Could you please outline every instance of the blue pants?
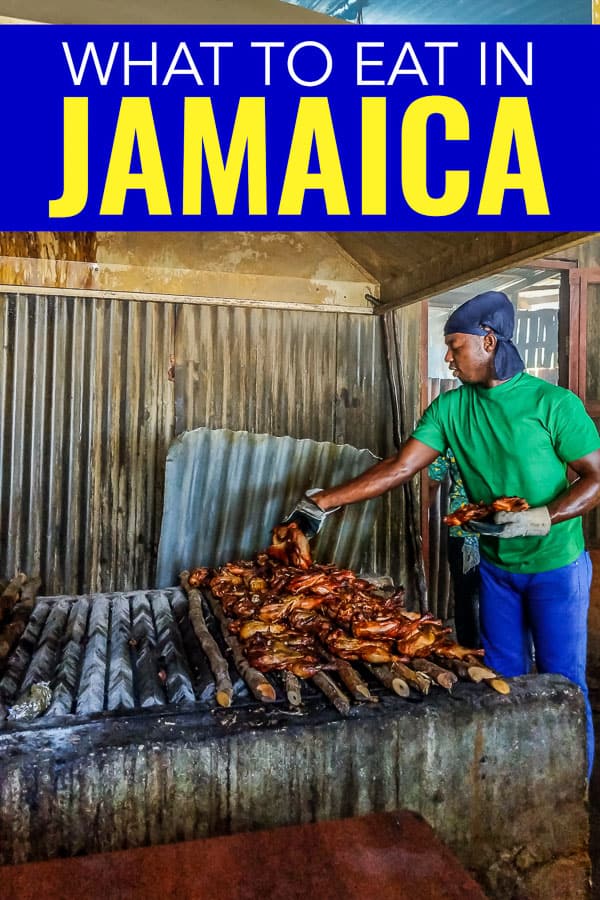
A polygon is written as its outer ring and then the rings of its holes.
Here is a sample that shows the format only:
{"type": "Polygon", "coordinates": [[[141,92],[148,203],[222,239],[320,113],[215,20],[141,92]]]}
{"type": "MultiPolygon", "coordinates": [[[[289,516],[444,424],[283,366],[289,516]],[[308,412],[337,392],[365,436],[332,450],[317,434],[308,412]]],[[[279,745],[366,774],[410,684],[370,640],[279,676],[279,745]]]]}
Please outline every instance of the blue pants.
{"type": "Polygon", "coordinates": [[[535,574],[514,574],[495,566],[482,558],[480,565],[480,620],[482,644],[485,651],[485,660],[491,667],[507,677],[529,674],[532,666],[531,647],[533,642],[537,672],[562,674],[580,687],[584,695],[586,705],[588,778],[591,774],[594,750],[594,737],[591,710],[585,676],[587,643],[587,619],[592,571],[589,555],[585,551],[572,564],[546,572],[535,574]]]}

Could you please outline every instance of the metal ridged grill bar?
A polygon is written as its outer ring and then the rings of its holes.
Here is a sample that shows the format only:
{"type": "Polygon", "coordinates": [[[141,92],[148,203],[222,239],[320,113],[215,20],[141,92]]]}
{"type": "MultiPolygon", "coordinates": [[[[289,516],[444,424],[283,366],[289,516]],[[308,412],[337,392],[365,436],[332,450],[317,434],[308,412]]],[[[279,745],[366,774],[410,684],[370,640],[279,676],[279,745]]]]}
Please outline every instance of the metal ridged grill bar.
{"type": "Polygon", "coordinates": [[[186,597],[178,588],[162,591],[98,594],[75,597],[40,598],[17,648],[9,659],[0,684],[0,691],[8,704],[12,704],[35,683],[49,680],[53,692],[51,705],[40,719],[49,724],[57,717],[68,716],[87,717],[109,712],[118,713],[175,704],[183,706],[211,700],[215,689],[210,690],[199,644],[190,632],[186,597]]]}

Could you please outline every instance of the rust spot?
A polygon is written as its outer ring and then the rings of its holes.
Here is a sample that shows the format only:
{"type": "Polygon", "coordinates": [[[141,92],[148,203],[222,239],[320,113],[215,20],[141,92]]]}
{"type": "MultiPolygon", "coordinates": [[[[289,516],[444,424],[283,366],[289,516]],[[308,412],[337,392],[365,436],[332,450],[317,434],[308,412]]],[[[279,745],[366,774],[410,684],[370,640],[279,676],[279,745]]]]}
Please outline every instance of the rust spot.
{"type": "Polygon", "coordinates": [[[0,232],[0,256],[42,259],[67,260],[81,262],[96,262],[98,244],[96,232],[0,232]]]}
{"type": "Polygon", "coordinates": [[[169,361],[169,366],[167,372],[167,377],[168,381],[173,382],[175,381],[175,370],[176,360],[175,356],[170,356],[169,361]]]}

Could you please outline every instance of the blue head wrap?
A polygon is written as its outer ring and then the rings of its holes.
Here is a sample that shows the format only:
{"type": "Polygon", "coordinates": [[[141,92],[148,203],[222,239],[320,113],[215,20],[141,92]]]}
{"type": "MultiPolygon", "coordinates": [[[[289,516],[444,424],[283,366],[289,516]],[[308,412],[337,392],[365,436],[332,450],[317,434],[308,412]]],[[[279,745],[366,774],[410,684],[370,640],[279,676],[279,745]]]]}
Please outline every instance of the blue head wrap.
{"type": "Polygon", "coordinates": [[[478,295],[464,303],[449,316],[444,328],[444,335],[456,333],[471,334],[484,336],[489,328],[497,339],[494,361],[496,376],[501,381],[509,379],[525,368],[524,363],[517,349],[512,342],[515,318],[514,307],[504,292],[489,291],[478,295]]]}

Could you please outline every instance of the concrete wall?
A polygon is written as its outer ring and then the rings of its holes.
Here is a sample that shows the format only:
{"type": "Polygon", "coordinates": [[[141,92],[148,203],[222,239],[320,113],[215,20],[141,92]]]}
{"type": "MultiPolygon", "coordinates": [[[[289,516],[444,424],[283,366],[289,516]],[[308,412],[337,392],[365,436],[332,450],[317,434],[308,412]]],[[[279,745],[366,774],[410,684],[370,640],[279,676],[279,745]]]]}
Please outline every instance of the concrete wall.
{"type": "Polygon", "coordinates": [[[511,696],[499,696],[483,685],[458,684],[452,697],[438,690],[420,704],[384,697],[376,708],[362,709],[360,718],[341,719],[324,709],[310,725],[277,709],[220,710],[217,714],[177,713],[113,719],[52,729],[31,727],[0,733],[0,860],[6,863],[111,850],[403,808],[418,810],[494,898],[549,898],[552,882],[560,874],[561,897],[585,898],[588,872],[583,703],[577,688],[557,675],[514,679],[511,696]]]}

